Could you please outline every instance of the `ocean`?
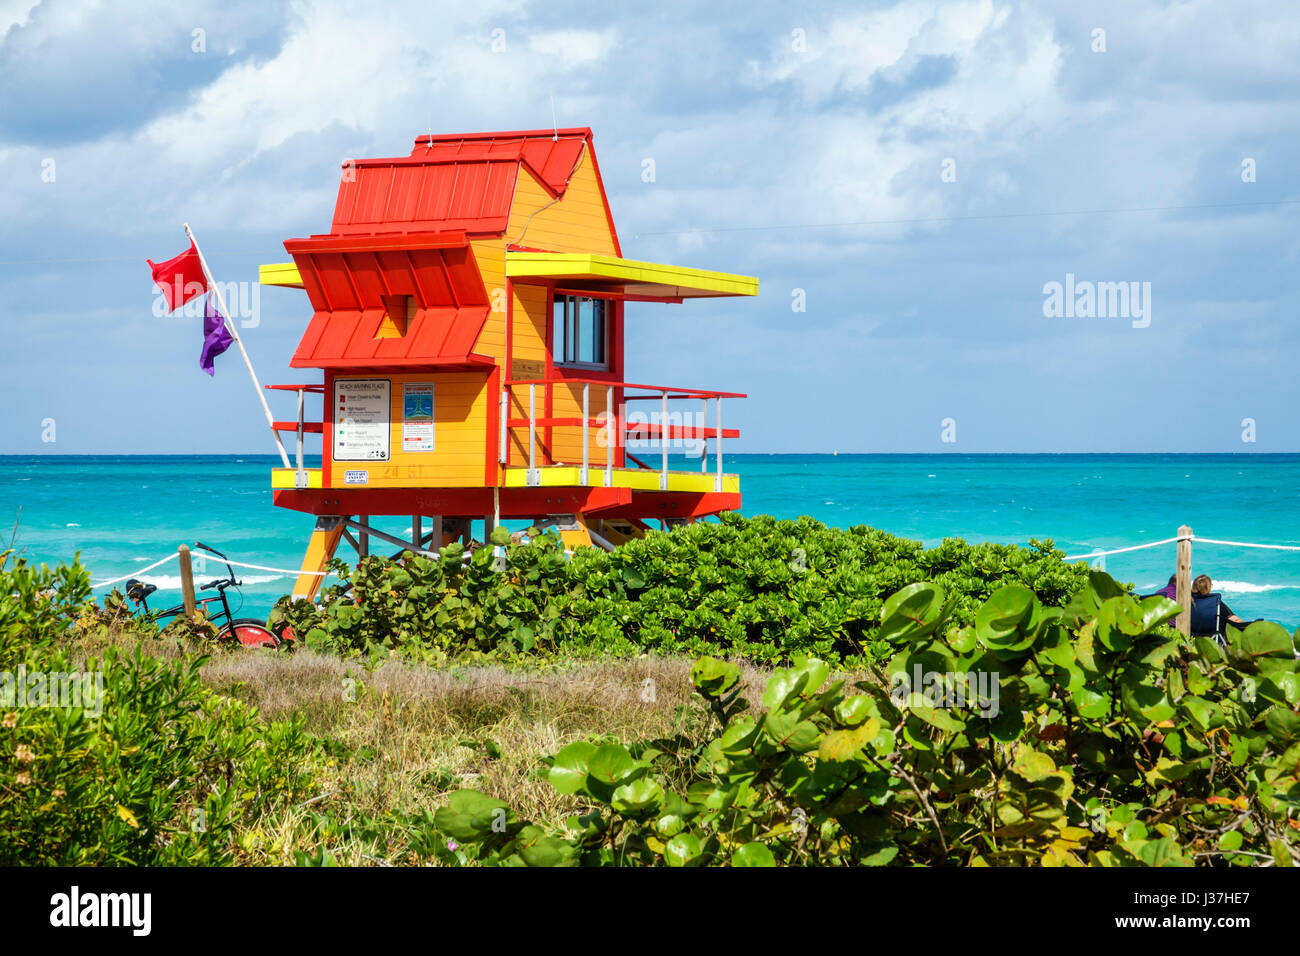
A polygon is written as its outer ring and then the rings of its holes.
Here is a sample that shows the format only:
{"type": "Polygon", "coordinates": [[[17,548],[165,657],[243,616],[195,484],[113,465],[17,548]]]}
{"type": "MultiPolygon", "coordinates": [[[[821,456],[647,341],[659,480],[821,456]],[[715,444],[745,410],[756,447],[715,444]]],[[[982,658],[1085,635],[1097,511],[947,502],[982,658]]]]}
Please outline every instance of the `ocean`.
{"type": "MultiPolygon", "coordinates": [[[[807,514],[831,526],[869,525],[934,545],[946,537],[1024,544],[1031,538],[1051,539],[1073,556],[1172,537],[1183,523],[1205,538],[1300,546],[1300,455],[727,455],[723,467],[740,474],[745,513],[791,518],[807,514]]],[[[43,456],[0,456],[0,548],[8,546],[15,518],[14,547],[30,560],[49,563],[68,561],[78,552],[96,582],[127,574],[175,551],[177,544],[202,541],[241,561],[282,569],[297,568],[313,522],[310,516],[273,507],[268,483],[274,456],[43,456]]],[[[1294,629],[1300,622],[1300,553],[1195,544],[1193,573],[1209,573],[1233,611],[1246,618],[1267,617],[1294,629]]],[[[1164,585],[1174,568],[1174,544],[1104,558],[1104,570],[1146,592],[1164,585]]],[[[292,574],[236,569],[243,581],[242,596],[230,595],[239,615],[262,616],[292,584],[292,574]]],[[[178,568],[173,561],[141,576],[160,588],[151,605],[179,604],[178,568]]],[[[409,536],[409,517],[375,521],[390,534],[409,536]]],[[[198,581],[218,576],[225,570],[212,560],[195,563],[198,581]]],[[[698,467],[696,461],[677,461],[674,467],[698,467]]]]}

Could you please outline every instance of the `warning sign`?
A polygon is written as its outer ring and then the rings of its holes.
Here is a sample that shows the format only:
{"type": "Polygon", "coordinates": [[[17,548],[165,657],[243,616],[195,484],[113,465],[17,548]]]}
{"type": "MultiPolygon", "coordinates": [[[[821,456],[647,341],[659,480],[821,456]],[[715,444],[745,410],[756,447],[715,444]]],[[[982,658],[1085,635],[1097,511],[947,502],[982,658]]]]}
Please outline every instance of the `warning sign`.
{"type": "Polygon", "coordinates": [[[434,385],[430,383],[412,383],[403,385],[403,408],[402,451],[407,452],[431,452],[435,450],[434,395],[434,385]]]}
{"type": "Polygon", "coordinates": [[[338,461],[388,461],[390,456],[391,398],[391,382],[387,379],[336,379],[334,383],[333,408],[333,460],[338,461]]]}

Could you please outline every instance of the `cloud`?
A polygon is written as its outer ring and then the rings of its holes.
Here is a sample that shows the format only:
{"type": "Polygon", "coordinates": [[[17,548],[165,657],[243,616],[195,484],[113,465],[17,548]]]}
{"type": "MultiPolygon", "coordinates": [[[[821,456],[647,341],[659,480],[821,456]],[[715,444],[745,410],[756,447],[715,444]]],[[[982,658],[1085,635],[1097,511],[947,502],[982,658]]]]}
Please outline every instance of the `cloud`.
{"type": "Polygon", "coordinates": [[[270,50],[278,43],[282,21],[246,0],[224,5],[206,2],[184,7],[155,0],[142,0],[131,7],[133,22],[124,22],[121,6],[98,3],[56,3],[37,6],[0,37],[0,87],[5,88],[5,105],[0,114],[0,136],[9,141],[47,146],[84,142],[133,128],[157,112],[183,104],[191,93],[213,81],[229,62],[270,50]]]}
{"type": "MultiPolygon", "coordinates": [[[[1235,370],[1197,383],[1186,412],[1230,404],[1233,389],[1266,401],[1289,376],[1293,272],[1299,249],[1292,206],[1071,216],[1022,214],[1288,199],[1300,194],[1300,28],[1284,4],[1245,0],[1226,14],[1220,3],[1107,0],[1077,6],[994,0],[830,4],[804,10],[757,0],[733,20],[683,1],[593,11],[575,3],[497,0],[466,4],[325,2],[200,4],[0,3],[0,220],[0,298],[16,332],[0,366],[14,386],[38,398],[66,385],[51,370],[65,361],[85,368],[85,396],[126,388],[100,364],[182,361],[183,371],[136,377],[127,392],[137,405],[161,388],[187,389],[192,375],[192,329],[153,322],[143,260],[179,252],[179,220],[192,220],[223,279],[251,279],[256,263],[283,258],[282,239],[327,229],[344,159],[408,153],[418,133],[549,127],[553,92],[559,125],[590,125],[626,255],[759,275],[759,299],[637,307],[628,377],[751,392],[747,448],[850,446],[832,415],[810,419],[789,396],[826,396],[856,409],[924,393],[890,408],[896,424],[914,413],[930,441],[934,407],[1025,407],[962,434],[986,434],[1013,448],[1047,419],[1103,448],[1109,431],[1167,384],[1170,364],[1235,370]],[[1157,313],[1149,330],[1045,321],[1040,288],[1068,272],[1093,279],[1152,281],[1157,313]],[[1258,183],[1241,182],[1240,160],[1258,160],[1258,183]],[[808,312],[791,313],[791,289],[806,290],[808,312]],[[1107,52],[1090,51],[1091,30],[1107,29],[1107,52]],[[206,53],[192,51],[194,28],[206,30],[206,53]],[[45,160],[56,162],[57,180],[42,178],[45,160]],[[940,178],[949,159],[957,179],[940,178]]],[[[301,295],[268,289],[263,324],[249,339],[264,380],[278,380],[305,319],[301,295]]],[[[159,434],[186,434],[191,427],[180,409],[159,408],[159,434]]],[[[252,401],[233,374],[206,384],[225,401],[252,401]]],[[[17,426],[0,422],[0,449],[19,450],[17,426]]],[[[263,447],[252,414],[245,447],[263,447]]]]}
{"type": "Polygon", "coordinates": [[[618,34],[612,29],[598,31],[574,29],[566,29],[535,34],[529,37],[529,49],[543,56],[559,58],[566,66],[572,67],[588,65],[605,57],[615,46],[618,34]]]}

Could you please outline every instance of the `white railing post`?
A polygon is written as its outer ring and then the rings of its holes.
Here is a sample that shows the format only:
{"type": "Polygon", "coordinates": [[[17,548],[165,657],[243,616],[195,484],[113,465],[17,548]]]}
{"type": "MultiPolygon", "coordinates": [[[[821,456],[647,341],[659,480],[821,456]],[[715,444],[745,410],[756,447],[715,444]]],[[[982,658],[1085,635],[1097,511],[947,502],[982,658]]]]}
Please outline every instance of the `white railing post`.
{"type": "Polygon", "coordinates": [[[499,464],[507,465],[508,417],[508,409],[509,401],[508,390],[503,389],[500,395],[499,404],[500,429],[499,444],[499,464]]]}
{"type": "Polygon", "coordinates": [[[604,486],[608,487],[612,486],[612,477],[614,452],[617,445],[617,421],[614,414],[613,387],[609,385],[607,389],[606,402],[606,434],[607,438],[605,452],[605,463],[604,486]]]}
{"type": "Polygon", "coordinates": [[[667,438],[668,404],[668,394],[665,390],[662,394],[661,409],[660,436],[662,467],[660,481],[660,490],[668,490],[668,442],[667,438]]]}
{"type": "Polygon", "coordinates": [[[721,492],[723,487],[722,440],[723,431],[722,420],[722,399],[720,395],[715,399],[716,427],[716,467],[715,492],[721,492]]]}
{"type": "Polygon", "coordinates": [[[707,437],[705,434],[705,429],[707,425],[707,415],[708,401],[706,397],[701,400],[702,406],[701,418],[698,430],[701,443],[701,473],[707,472],[707,437]]]}
{"type": "Polygon", "coordinates": [[[304,427],[305,405],[305,387],[297,389],[298,399],[297,444],[295,487],[305,489],[308,485],[308,480],[304,465],[304,427]]]}
{"type": "Polygon", "coordinates": [[[529,385],[529,460],[527,476],[527,485],[540,485],[540,473],[536,466],[535,446],[536,432],[536,385],[529,385]]]}
{"type": "Polygon", "coordinates": [[[583,383],[582,421],[582,465],[580,473],[580,484],[586,486],[588,482],[589,460],[589,383],[583,383]]]}

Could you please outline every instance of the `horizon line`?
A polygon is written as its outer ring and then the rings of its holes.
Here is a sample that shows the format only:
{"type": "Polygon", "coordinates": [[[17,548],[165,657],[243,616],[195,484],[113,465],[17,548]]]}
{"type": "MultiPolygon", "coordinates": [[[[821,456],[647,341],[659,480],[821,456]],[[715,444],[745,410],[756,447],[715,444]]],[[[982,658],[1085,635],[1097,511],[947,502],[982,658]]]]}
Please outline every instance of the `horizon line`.
{"type": "MultiPolygon", "coordinates": [[[[1015,456],[1132,456],[1155,455],[1178,456],[1273,457],[1300,455],[1300,450],[1276,452],[1252,451],[1248,452],[1202,451],[972,451],[968,452],[948,451],[911,451],[907,452],[873,451],[832,452],[818,451],[768,451],[724,452],[724,457],[766,457],[789,456],[816,457],[885,457],[924,456],[938,457],[1015,456]]],[[[43,452],[0,452],[0,458],[89,458],[93,457],[204,458],[260,457],[276,459],[274,452],[89,452],[83,453],[43,452]]],[[[698,461],[698,456],[670,452],[669,457],[698,461]]]]}

